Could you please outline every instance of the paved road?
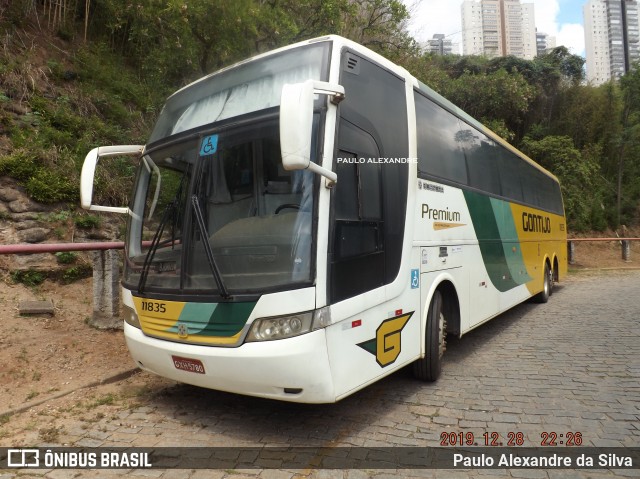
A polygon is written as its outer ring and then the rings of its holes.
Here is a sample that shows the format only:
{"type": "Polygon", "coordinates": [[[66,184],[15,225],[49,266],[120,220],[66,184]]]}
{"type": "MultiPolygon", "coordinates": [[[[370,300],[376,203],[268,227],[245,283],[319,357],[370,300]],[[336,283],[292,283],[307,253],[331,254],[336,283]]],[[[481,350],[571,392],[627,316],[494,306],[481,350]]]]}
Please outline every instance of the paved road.
{"type": "MultiPolygon", "coordinates": [[[[556,289],[547,305],[525,303],[448,345],[442,378],[434,384],[419,383],[405,369],[334,405],[298,405],[238,396],[181,385],[169,385],[154,395],[148,404],[88,423],[67,424],[65,441],[80,446],[246,446],[264,445],[333,447],[340,446],[439,446],[442,432],[473,432],[476,438],[495,431],[503,438],[510,432],[524,434],[524,446],[539,446],[543,432],[580,432],[584,446],[640,446],[640,272],[577,276],[556,289]]],[[[524,478],[605,477],[640,477],[640,470],[510,470],[459,471],[427,470],[384,471],[340,470],[247,470],[235,471],[145,470],[131,471],[129,475],[169,478],[228,478],[257,477],[264,479],[302,477],[324,478],[399,477],[520,477],[524,478]]],[[[63,471],[39,472],[50,478],[118,476],[116,471],[63,471]]]]}

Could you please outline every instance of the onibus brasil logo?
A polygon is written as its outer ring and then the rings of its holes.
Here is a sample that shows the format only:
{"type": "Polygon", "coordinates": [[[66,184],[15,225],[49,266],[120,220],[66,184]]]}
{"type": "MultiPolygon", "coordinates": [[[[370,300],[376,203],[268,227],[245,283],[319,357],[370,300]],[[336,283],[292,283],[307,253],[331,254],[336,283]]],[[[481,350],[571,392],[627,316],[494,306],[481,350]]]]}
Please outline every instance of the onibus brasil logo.
{"type": "Polygon", "coordinates": [[[395,362],[401,351],[401,332],[413,315],[414,311],[406,313],[390,318],[382,322],[376,331],[376,337],[358,344],[361,348],[375,356],[377,362],[381,367],[385,367],[395,362]]]}

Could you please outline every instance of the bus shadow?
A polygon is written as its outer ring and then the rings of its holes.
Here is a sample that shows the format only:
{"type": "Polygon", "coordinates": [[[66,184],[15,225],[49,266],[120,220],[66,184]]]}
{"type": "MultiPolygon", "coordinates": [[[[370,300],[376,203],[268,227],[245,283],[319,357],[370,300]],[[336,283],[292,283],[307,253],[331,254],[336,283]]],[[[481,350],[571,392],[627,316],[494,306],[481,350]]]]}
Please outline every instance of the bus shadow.
{"type": "MultiPolygon", "coordinates": [[[[494,340],[504,333],[515,326],[520,319],[536,310],[537,308],[544,307],[544,304],[536,303],[532,298],[502,313],[490,320],[470,331],[460,338],[450,335],[447,336],[447,351],[445,357],[445,367],[448,362],[454,362],[463,360],[477,351],[487,346],[489,342],[494,340]]],[[[553,294],[549,301],[553,301],[556,295],[562,295],[565,285],[554,284],[553,294]]]]}

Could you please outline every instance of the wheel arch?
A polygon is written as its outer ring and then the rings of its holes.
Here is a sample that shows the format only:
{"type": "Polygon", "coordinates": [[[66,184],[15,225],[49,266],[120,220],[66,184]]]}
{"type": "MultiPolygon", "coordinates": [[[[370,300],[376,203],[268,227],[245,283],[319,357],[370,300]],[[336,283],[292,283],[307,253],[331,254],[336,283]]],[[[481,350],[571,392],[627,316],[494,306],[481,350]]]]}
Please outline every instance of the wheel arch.
{"type": "Polygon", "coordinates": [[[461,326],[460,302],[457,290],[453,283],[448,280],[444,280],[439,284],[437,289],[441,291],[443,298],[445,313],[445,317],[447,321],[446,333],[460,336],[461,326]]]}
{"type": "MultiPolygon", "coordinates": [[[[421,328],[421,337],[424,337],[428,313],[431,302],[436,291],[440,291],[442,295],[444,311],[447,322],[446,333],[455,335],[459,337],[461,334],[461,313],[459,295],[459,289],[456,285],[455,279],[450,275],[446,273],[438,276],[432,283],[425,300],[424,305],[422,305],[421,328]]],[[[425,356],[424,341],[421,341],[421,357],[425,356]]]]}

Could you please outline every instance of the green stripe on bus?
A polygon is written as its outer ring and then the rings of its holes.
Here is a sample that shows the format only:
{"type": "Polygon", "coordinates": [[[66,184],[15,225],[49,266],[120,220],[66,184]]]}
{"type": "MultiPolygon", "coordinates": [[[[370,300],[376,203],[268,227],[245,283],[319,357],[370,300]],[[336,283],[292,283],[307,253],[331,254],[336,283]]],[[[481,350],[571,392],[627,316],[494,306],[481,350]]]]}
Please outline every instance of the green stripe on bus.
{"type": "MultiPolygon", "coordinates": [[[[504,208],[497,208],[499,221],[496,217],[496,213],[490,197],[469,191],[463,191],[464,195],[479,244],[482,257],[491,282],[497,290],[504,292],[519,286],[512,276],[505,251],[501,229],[497,222],[504,223],[505,217],[501,212],[504,208]]],[[[502,231],[508,232],[508,227],[502,225],[502,231]]],[[[513,225],[513,217],[509,215],[510,219],[513,225]]]]}
{"type": "Polygon", "coordinates": [[[490,198],[501,240],[504,254],[511,277],[518,285],[526,283],[532,280],[527,272],[512,211],[509,203],[505,201],[493,198],[490,198]]]}
{"type": "MultiPolygon", "coordinates": [[[[191,334],[210,337],[232,337],[242,330],[255,306],[257,302],[242,302],[238,303],[186,303],[177,321],[187,326],[191,334]]],[[[178,333],[177,325],[167,331],[178,333]]]]}

